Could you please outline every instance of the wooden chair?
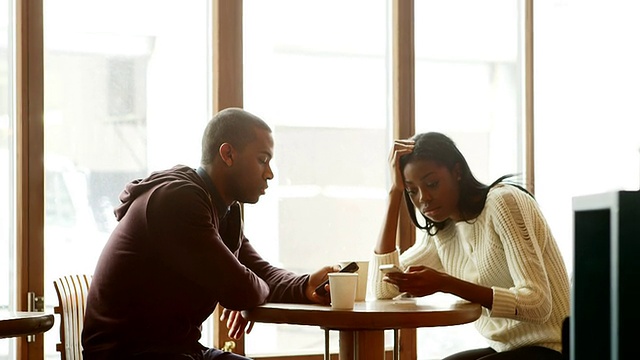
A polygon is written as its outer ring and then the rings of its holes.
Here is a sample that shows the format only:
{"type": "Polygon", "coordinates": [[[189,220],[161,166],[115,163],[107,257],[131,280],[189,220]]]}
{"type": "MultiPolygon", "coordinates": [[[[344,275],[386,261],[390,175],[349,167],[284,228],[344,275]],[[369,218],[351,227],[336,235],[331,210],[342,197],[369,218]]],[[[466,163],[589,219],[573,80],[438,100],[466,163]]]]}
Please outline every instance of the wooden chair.
{"type": "Polygon", "coordinates": [[[61,360],[82,360],[82,351],[81,340],[87,297],[92,278],[92,275],[79,274],[81,275],[70,275],[64,276],[54,281],[54,286],[57,294],[59,305],[54,308],[54,312],[60,315],[60,342],[56,346],[56,350],[61,353],[61,360]]]}

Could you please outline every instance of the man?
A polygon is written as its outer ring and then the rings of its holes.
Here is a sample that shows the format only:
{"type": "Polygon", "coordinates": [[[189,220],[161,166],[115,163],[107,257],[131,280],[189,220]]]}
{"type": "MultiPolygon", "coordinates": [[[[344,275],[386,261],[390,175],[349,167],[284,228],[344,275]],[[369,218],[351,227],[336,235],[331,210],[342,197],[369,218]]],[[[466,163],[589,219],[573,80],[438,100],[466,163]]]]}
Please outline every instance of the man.
{"type": "Polygon", "coordinates": [[[252,328],[238,312],[270,301],[328,303],[328,298],[314,294],[314,290],[335,268],[328,265],[311,275],[298,275],[271,265],[260,257],[242,233],[241,203],[256,203],[268,187],[267,182],[273,178],[270,162],[273,156],[274,143],[269,126],[259,118],[241,109],[231,108],[219,112],[208,124],[203,135],[201,167],[196,170],[180,165],[129,183],[120,196],[121,204],[115,211],[118,222],[99,259],[88,296],[82,340],[85,360],[106,359],[246,359],[240,356],[204,347],[199,342],[201,324],[214,310],[218,303],[225,308],[223,317],[228,319],[229,335],[237,339],[252,328]]]}

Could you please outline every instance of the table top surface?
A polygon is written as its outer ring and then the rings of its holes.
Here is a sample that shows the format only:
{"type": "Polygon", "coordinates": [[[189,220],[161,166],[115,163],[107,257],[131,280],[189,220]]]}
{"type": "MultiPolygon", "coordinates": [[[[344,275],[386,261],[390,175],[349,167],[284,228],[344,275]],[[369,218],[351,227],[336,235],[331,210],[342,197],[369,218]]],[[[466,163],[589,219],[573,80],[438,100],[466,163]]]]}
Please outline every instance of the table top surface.
{"type": "Polygon", "coordinates": [[[11,311],[2,310],[0,313],[0,338],[17,337],[19,336],[30,335],[44,332],[50,329],[54,323],[54,315],[42,312],[33,312],[11,311]]]}
{"type": "Polygon", "coordinates": [[[315,325],[323,328],[339,330],[377,330],[456,325],[475,321],[481,314],[481,305],[460,300],[442,301],[424,297],[393,300],[372,300],[356,303],[353,310],[341,310],[317,304],[296,304],[268,303],[243,313],[248,320],[257,322],[305,325],[315,325]]]}

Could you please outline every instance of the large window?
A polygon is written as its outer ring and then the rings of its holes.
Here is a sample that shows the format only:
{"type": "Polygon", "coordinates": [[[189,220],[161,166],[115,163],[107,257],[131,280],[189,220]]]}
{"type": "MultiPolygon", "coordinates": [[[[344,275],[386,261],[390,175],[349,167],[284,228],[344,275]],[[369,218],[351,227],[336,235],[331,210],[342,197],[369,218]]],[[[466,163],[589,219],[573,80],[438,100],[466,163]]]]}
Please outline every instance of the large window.
{"type": "MultiPolygon", "coordinates": [[[[200,158],[200,142],[203,129],[210,117],[211,49],[210,31],[211,9],[208,1],[84,1],[45,1],[44,14],[45,169],[45,296],[48,312],[57,302],[52,282],[55,278],[68,274],[93,272],[98,256],[114,225],[113,207],[119,203],[118,196],[126,183],[154,171],[180,164],[198,167],[200,158]]],[[[55,344],[59,335],[57,327],[46,333],[45,349],[50,356],[55,357],[55,344]]],[[[203,341],[209,343],[213,336],[206,332],[203,341]]]]}
{"type": "MultiPolygon", "coordinates": [[[[388,12],[386,2],[346,1],[303,2],[294,0],[262,1],[244,1],[244,107],[264,118],[273,128],[275,141],[274,178],[266,195],[256,204],[245,207],[245,225],[247,235],[257,249],[273,263],[296,272],[313,272],[322,266],[346,260],[366,260],[370,258],[379,231],[388,189],[386,160],[390,142],[388,72],[388,12]]],[[[246,341],[247,354],[321,352],[324,346],[322,329],[314,327],[279,326],[258,324],[246,341]]],[[[337,332],[332,334],[332,351],[337,351],[337,332]]]]}
{"type": "MultiPolygon", "coordinates": [[[[112,209],[125,182],[175,164],[198,165],[201,130],[211,115],[212,51],[212,1],[121,1],[44,0],[45,266],[45,299],[48,312],[57,303],[51,280],[66,273],[90,273],[113,225],[112,209]]],[[[276,145],[274,162],[275,178],[260,203],[246,207],[246,233],[258,250],[272,263],[299,272],[313,271],[322,265],[369,258],[380,228],[388,186],[387,155],[391,138],[390,26],[389,1],[346,1],[243,0],[244,108],[264,118],[273,127],[276,145]]],[[[534,3],[535,185],[536,196],[572,270],[572,197],[618,189],[637,189],[640,185],[640,112],[634,104],[640,96],[640,54],[633,51],[639,29],[640,5],[630,0],[553,0],[534,3]]],[[[523,111],[523,1],[415,1],[415,131],[441,131],[454,137],[478,178],[487,183],[504,173],[525,173],[523,111]]],[[[16,209],[22,199],[16,197],[17,184],[27,184],[16,171],[26,158],[40,159],[39,147],[18,159],[16,136],[19,130],[14,82],[17,65],[14,61],[14,1],[0,0],[0,284],[0,310],[16,308],[17,265],[16,250],[29,244],[30,239],[17,239],[16,209]]],[[[323,332],[318,328],[258,324],[245,342],[248,356],[277,353],[322,352],[323,332]]],[[[437,358],[464,348],[486,346],[471,326],[418,330],[419,359],[437,358]]],[[[47,358],[57,358],[58,326],[44,335],[47,358]]],[[[16,359],[15,340],[0,341],[0,358],[16,359]]],[[[336,334],[332,334],[332,351],[337,351],[336,334]]],[[[203,341],[207,344],[213,336],[206,332],[203,341]]],[[[34,6],[22,10],[37,12],[34,6]]]]}
{"type": "Polygon", "coordinates": [[[573,222],[572,197],[618,190],[638,190],[640,186],[640,110],[637,105],[640,94],[640,67],[640,55],[634,45],[640,32],[640,23],[636,20],[640,14],[640,2],[624,0],[603,1],[571,1],[536,2],[535,13],[535,112],[536,194],[562,250],[571,273],[573,265],[573,222]]]}
{"type": "MultiPolygon", "coordinates": [[[[415,36],[416,132],[438,131],[449,135],[456,143],[467,160],[475,176],[481,181],[488,184],[504,174],[521,173],[515,180],[524,183],[523,142],[523,96],[522,51],[524,47],[521,35],[524,31],[522,8],[519,1],[502,1],[496,0],[479,2],[474,0],[430,1],[425,0],[415,2],[415,36]]],[[[453,327],[418,329],[418,351],[420,359],[442,358],[457,351],[488,346],[472,324],[453,327]]],[[[417,237],[424,237],[423,231],[418,231],[417,237]]]]}
{"type": "Polygon", "coordinates": [[[449,135],[458,145],[470,164],[472,171],[481,181],[490,182],[502,175],[510,173],[521,173],[524,167],[523,160],[523,86],[522,42],[521,35],[524,31],[524,24],[520,20],[523,16],[519,2],[457,0],[453,1],[416,1],[415,49],[416,53],[416,132],[438,131],[449,135]]]}

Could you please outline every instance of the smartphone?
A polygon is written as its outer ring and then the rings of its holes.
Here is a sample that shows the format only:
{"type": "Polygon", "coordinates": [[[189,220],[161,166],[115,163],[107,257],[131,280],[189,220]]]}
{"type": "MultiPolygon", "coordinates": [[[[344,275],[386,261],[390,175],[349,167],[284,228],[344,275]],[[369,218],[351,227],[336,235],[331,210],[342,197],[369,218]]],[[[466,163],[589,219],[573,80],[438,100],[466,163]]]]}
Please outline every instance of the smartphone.
{"type": "MultiPolygon", "coordinates": [[[[351,262],[346,266],[342,268],[339,272],[347,272],[352,273],[356,272],[359,268],[356,262],[351,262]]],[[[323,296],[327,295],[327,292],[325,288],[325,285],[329,283],[329,279],[327,279],[315,289],[316,294],[323,296]]]]}
{"type": "Polygon", "coordinates": [[[380,271],[385,274],[393,272],[403,272],[397,265],[391,264],[386,264],[384,265],[380,265],[379,268],[380,271]]]}

